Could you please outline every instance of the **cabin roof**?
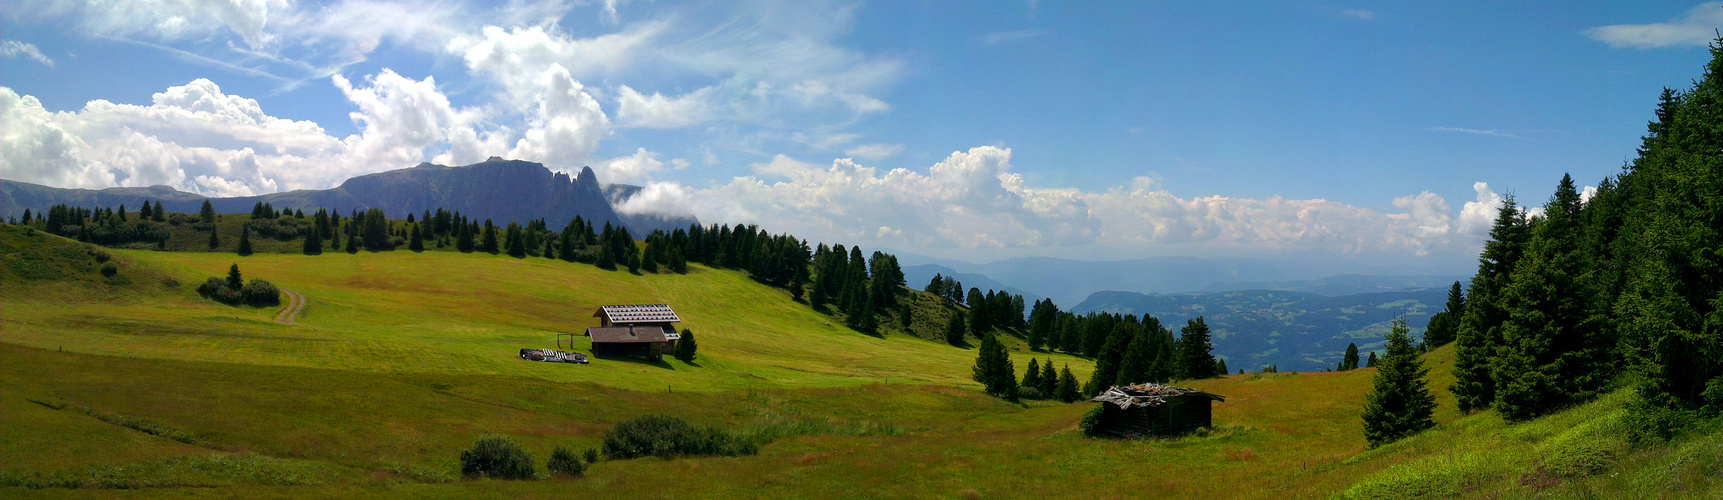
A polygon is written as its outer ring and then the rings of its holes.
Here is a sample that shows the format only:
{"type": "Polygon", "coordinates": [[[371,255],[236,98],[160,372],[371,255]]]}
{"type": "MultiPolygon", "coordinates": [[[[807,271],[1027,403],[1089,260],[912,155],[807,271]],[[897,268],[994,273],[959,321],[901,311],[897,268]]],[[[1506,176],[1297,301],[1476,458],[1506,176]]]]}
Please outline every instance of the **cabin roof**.
{"type": "Polygon", "coordinates": [[[666,304],[658,304],[654,305],[602,305],[593,317],[603,317],[613,324],[650,323],[669,323],[680,322],[679,316],[666,304]]]}
{"type": "Polygon", "coordinates": [[[587,333],[592,339],[592,343],[639,343],[666,342],[674,339],[668,338],[663,328],[652,326],[621,326],[617,327],[593,327],[587,329],[587,333]]]}
{"type": "Polygon", "coordinates": [[[1090,400],[1095,402],[1110,403],[1117,405],[1122,409],[1129,409],[1133,407],[1155,407],[1160,405],[1170,398],[1188,396],[1201,397],[1216,401],[1225,401],[1222,396],[1212,394],[1192,389],[1182,388],[1159,384],[1146,383],[1123,386],[1113,386],[1090,400]]]}

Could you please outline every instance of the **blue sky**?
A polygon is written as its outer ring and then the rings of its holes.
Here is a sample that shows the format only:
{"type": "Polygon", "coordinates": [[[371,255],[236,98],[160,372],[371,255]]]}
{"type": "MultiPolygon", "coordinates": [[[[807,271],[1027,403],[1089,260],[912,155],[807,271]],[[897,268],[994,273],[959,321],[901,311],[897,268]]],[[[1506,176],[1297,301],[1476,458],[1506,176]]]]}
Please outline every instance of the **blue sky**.
{"type": "Polygon", "coordinates": [[[539,161],[561,171],[592,165],[604,181],[647,185],[641,196],[621,203],[629,211],[691,213],[711,222],[749,222],[825,241],[845,241],[976,261],[1024,254],[1099,259],[1170,255],[1283,256],[1310,252],[1460,271],[1469,265],[1501,192],[1541,204],[1563,172],[1590,186],[1630,159],[1662,87],[1686,88],[1709,57],[1704,44],[1723,23],[1723,3],[1617,2],[1557,6],[1432,3],[1051,2],[510,2],[503,5],[381,0],[316,3],[270,0],[103,3],[6,1],[0,11],[0,115],[6,130],[0,178],[67,187],[164,184],[215,196],[331,187],[347,177],[430,161],[464,165],[493,155],[539,161]]]}

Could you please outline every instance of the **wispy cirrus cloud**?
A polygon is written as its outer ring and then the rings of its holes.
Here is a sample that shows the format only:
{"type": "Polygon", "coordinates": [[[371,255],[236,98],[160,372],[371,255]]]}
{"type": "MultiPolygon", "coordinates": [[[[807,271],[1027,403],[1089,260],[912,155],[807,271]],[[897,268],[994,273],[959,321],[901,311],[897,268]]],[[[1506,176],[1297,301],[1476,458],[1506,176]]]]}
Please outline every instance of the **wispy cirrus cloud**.
{"type": "Polygon", "coordinates": [[[1467,134],[1491,136],[1518,139],[1523,139],[1523,137],[1509,133],[1494,130],[1465,128],[1457,127],[1427,127],[1423,130],[1431,131],[1464,133],[1467,134]]]}
{"type": "Polygon", "coordinates": [[[1051,30],[1018,30],[1020,31],[1000,32],[992,33],[985,35],[982,39],[985,44],[992,45],[1024,39],[1054,34],[1055,32],[1051,30]]]}
{"type": "Polygon", "coordinates": [[[0,40],[0,58],[23,57],[33,60],[51,68],[55,66],[55,62],[40,51],[38,47],[32,44],[13,40],[0,40]]]}
{"type": "Polygon", "coordinates": [[[1723,2],[1706,2],[1689,10],[1680,17],[1662,23],[1613,25],[1590,28],[1584,31],[1587,36],[1615,47],[1629,47],[1641,49],[1660,48],[1678,46],[1705,46],[1717,37],[1717,30],[1723,27],[1723,2]]]}

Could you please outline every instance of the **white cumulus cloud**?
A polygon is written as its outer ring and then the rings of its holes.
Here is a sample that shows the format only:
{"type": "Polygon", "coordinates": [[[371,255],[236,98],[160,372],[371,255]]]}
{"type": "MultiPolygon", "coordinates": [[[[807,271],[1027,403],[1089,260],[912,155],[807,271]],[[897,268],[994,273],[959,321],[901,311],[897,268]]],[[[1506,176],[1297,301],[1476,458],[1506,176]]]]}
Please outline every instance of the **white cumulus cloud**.
{"type": "Polygon", "coordinates": [[[1591,28],[1584,31],[1587,36],[1615,47],[1629,47],[1643,49],[1677,46],[1705,46],[1716,38],[1717,29],[1723,28],[1723,2],[1706,2],[1690,9],[1681,17],[1661,23],[1612,25],[1591,28]]]}

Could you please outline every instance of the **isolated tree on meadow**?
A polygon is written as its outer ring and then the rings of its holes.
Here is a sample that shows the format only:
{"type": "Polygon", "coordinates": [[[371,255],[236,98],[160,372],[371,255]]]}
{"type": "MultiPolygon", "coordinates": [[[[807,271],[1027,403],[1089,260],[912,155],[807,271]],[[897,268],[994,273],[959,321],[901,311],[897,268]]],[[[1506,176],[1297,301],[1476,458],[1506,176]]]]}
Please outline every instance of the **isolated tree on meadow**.
{"type": "Polygon", "coordinates": [[[1359,352],[1355,343],[1349,343],[1341,361],[1340,368],[1341,371],[1356,369],[1359,367],[1359,352]]]}
{"type": "Polygon", "coordinates": [[[1414,348],[1404,319],[1394,320],[1391,331],[1387,338],[1387,354],[1381,361],[1374,378],[1372,391],[1368,394],[1362,415],[1365,436],[1372,448],[1418,433],[1435,425],[1432,416],[1436,405],[1434,396],[1430,394],[1425,377],[1428,372],[1414,348]]]}

